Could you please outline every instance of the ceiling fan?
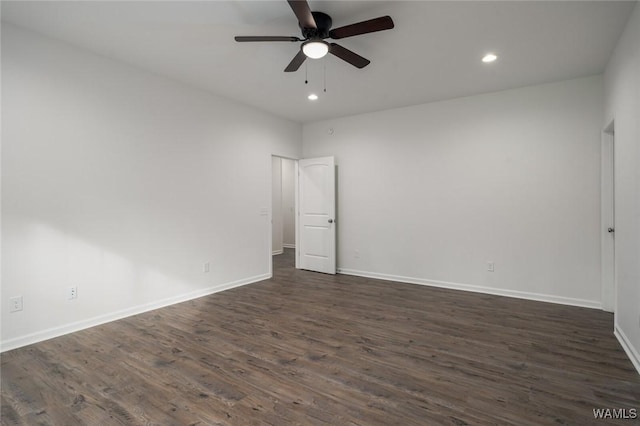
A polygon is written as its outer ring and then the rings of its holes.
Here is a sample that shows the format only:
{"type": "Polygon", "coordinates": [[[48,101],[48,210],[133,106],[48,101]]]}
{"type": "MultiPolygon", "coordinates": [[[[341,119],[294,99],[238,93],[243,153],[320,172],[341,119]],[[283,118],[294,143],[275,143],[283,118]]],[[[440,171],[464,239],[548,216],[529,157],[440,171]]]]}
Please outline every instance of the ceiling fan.
{"type": "Polygon", "coordinates": [[[303,42],[300,50],[284,70],[286,72],[295,72],[303,64],[307,57],[315,59],[320,58],[330,53],[358,68],[363,68],[369,64],[369,60],[335,43],[328,43],[323,39],[340,39],[394,28],[393,20],[389,16],[385,16],[337,28],[331,30],[332,20],[330,16],[321,12],[312,12],[306,0],[287,0],[298,20],[303,38],[282,36],[236,36],[235,41],[240,42],[277,42],[281,41],[294,42],[303,42]]]}

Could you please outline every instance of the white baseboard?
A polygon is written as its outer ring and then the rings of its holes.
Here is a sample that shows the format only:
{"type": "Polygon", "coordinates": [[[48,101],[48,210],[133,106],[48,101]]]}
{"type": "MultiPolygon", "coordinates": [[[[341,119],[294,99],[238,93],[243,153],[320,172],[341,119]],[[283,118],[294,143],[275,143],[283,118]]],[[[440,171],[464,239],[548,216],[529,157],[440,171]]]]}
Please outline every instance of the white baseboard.
{"type": "Polygon", "coordinates": [[[279,249],[281,250],[276,250],[272,251],[272,255],[278,255],[283,254],[283,249],[279,249]]]}
{"type": "Polygon", "coordinates": [[[92,327],[160,308],[194,299],[237,287],[250,284],[271,278],[269,273],[260,275],[224,284],[194,291],[180,295],[110,313],[48,329],[0,342],[0,353],[21,347],[92,327]]]}
{"type": "Polygon", "coordinates": [[[621,329],[615,323],[614,330],[614,334],[637,371],[640,375],[640,355],[636,349],[632,346],[629,340],[621,329]]]}
{"type": "Polygon", "coordinates": [[[567,305],[597,309],[602,309],[601,302],[587,300],[535,293],[473,285],[409,277],[348,269],[339,268],[338,272],[344,274],[384,280],[391,281],[429,286],[488,294],[553,303],[567,305]]]}
{"type": "Polygon", "coordinates": [[[283,247],[286,248],[293,248],[293,249],[295,248],[295,244],[283,244],[283,247]]]}

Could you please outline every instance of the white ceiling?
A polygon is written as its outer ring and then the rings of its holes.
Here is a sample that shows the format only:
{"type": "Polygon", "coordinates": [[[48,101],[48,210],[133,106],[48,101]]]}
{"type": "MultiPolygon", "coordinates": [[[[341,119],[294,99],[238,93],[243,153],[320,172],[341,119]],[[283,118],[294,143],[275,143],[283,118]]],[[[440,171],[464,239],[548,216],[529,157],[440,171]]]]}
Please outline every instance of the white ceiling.
{"type": "Polygon", "coordinates": [[[299,122],[306,122],[597,74],[603,70],[636,1],[488,1],[309,1],[312,10],[322,11],[333,17],[333,28],[389,14],[395,22],[395,29],[339,40],[339,44],[371,60],[371,65],[360,70],[331,55],[319,60],[307,60],[309,84],[305,85],[305,64],[295,73],[283,73],[284,68],[298,51],[298,43],[235,43],[234,35],[269,35],[300,36],[297,20],[285,0],[271,1],[141,1],[137,2],[119,1],[104,2],[86,1],[2,2],[2,20],[10,22],[181,81],[299,122]],[[499,60],[491,65],[482,64],[480,58],[488,51],[498,52],[499,60]],[[321,95],[319,100],[310,103],[306,97],[311,90],[321,95]],[[326,65],[326,92],[322,93],[323,69],[326,65]]]}

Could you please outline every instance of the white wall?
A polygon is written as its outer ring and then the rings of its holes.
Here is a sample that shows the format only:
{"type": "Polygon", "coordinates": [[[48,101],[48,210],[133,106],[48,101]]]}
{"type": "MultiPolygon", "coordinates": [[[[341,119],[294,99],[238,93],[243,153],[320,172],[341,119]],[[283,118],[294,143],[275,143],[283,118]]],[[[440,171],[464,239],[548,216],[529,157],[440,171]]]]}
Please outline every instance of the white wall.
{"type": "Polygon", "coordinates": [[[640,5],[636,4],[634,11],[619,41],[605,72],[605,107],[603,128],[613,120],[615,124],[615,243],[617,290],[615,317],[616,334],[635,364],[636,369],[640,372],[640,5]]]}
{"type": "Polygon", "coordinates": [[[295,161],[293,160],[282,158],[282,203],[283,225],[283,243],[284,247],[295,247],[295,161]]]}
{"type": "Polygon", "coordinates": [[[300,154],[301,126],[178,83],[3,23],[2,28],[2,319],[1,338],[3,350],[143,310],[202,295],[224,288],[268,277],[269,225],[271,154],[297,158],[300,154]],[[24,311],[9,314],[8,297],[23,295],[24,311]],[[77,285],[79,297],[75,301],[66,300],[66,289],[77,285]],[[203,274],[203,262],[211,263],[211,271],[203,274]]]}
{"type": "Polygon", "coordinates": [[[282,158],[273,156],[272,159],[272,254],[276,255],[283,253],[283,230],[282,183],[282,158]]]}
{"type": "Polygon", "coordinates": [[[600,307],[600,127],[602,111],[602,77],[591,77],[308,124],[303,127],[303,157],[335,155],[338,166],[338,267],[344,273],[443,286],[594,307],[600,307]],[[495,272],[487,272],[487,261],[495,262],[495,272]]]}

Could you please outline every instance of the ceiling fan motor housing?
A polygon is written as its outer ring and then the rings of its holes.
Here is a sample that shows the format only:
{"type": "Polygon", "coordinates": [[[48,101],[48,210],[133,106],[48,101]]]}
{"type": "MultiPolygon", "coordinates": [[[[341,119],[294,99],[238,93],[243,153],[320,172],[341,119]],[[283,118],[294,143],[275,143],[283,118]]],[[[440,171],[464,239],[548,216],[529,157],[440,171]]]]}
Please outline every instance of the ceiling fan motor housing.
{"type": "Polygon", "coordinates": [[[329,31],[332,25],[332,20],[330,16],[324,13],[320,12],[312,12],[313,17],[316,23],[316,28],[305,28],[299,25],[302,31],[302,34],[305,39],[324,39],[329,37],[329,31]]]}

